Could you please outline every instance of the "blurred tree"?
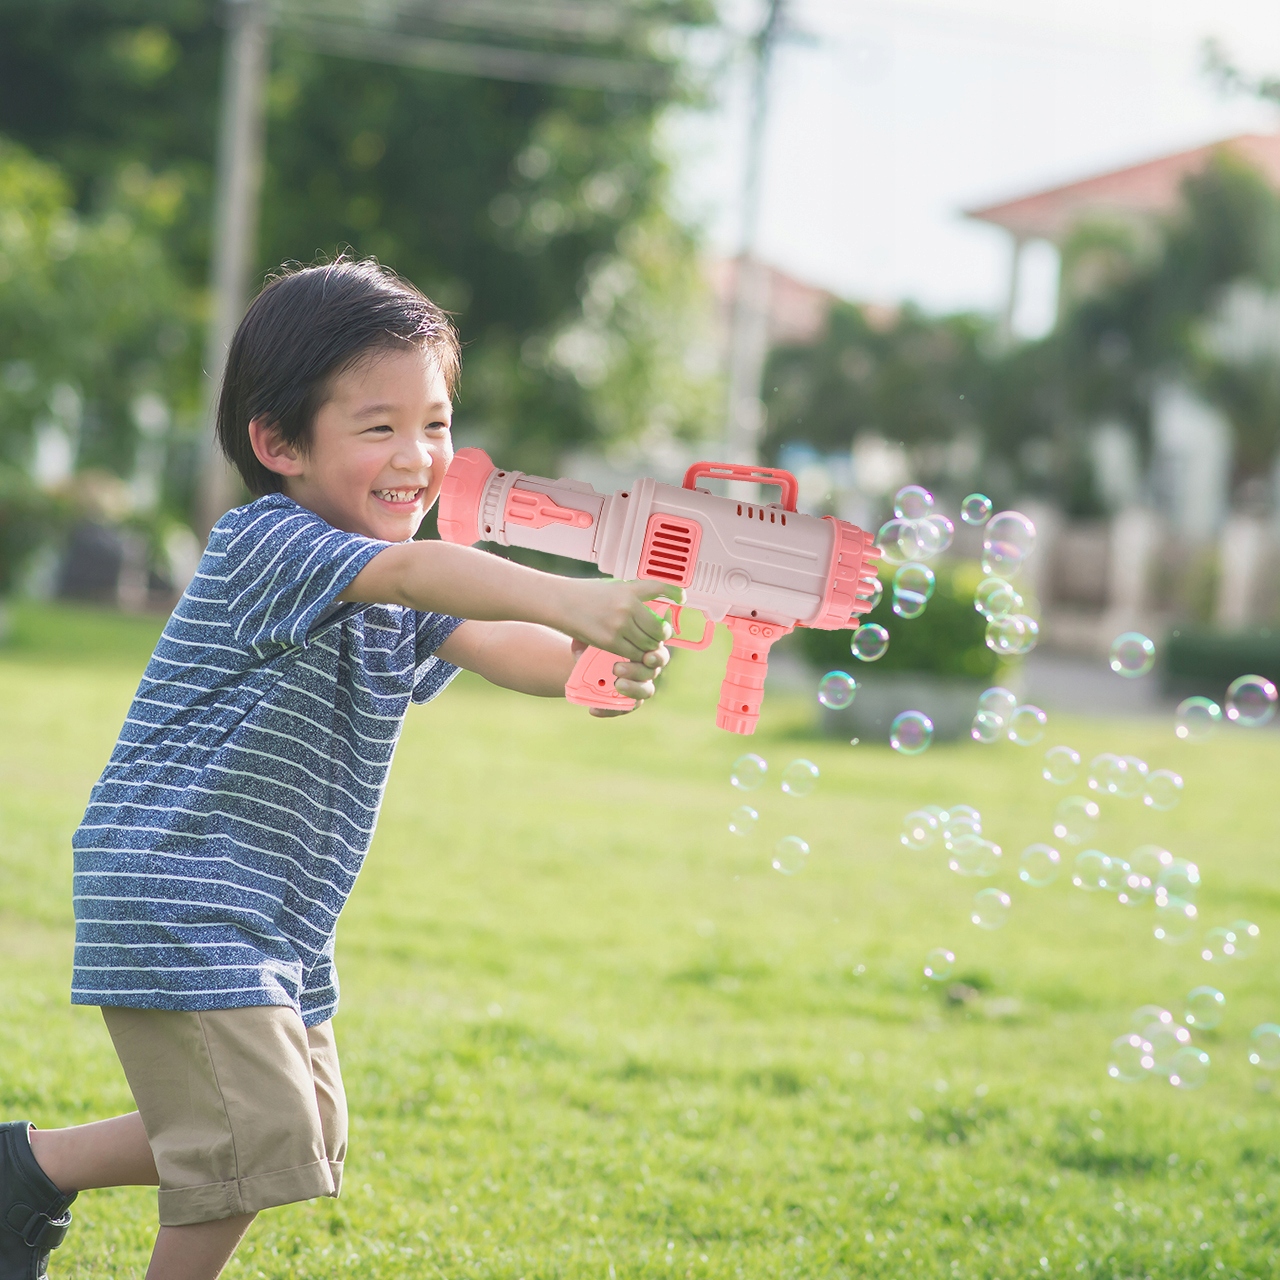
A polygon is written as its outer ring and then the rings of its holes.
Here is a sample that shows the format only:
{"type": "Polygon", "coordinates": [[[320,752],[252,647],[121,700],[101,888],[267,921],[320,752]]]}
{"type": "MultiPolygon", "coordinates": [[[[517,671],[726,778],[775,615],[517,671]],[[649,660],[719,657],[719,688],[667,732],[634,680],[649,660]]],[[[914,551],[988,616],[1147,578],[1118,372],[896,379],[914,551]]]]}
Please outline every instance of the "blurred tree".
{"type": "MultiPolygon", "coordinates": [[[[660,421],[685,434],[702,429],[707,403],[704,376],[682,364],[695,297],[694,239],[666,213],[667,172],[655,142],[655,125],[677,86],[665,97],[499,82],[320,55],[283,29],[276,32],[268,101],[268,135],[259,260],[263,272],[284,261],[310,261],[343,250],[379,256],[455,312],[468,350],[458,418],[461,434],[481,437],[513,465],[549,466],[564,445],[636,432],[660,421]]],[[[215,0],[0,0],[0,129],[64,165],[82,210],[95,209],[124,165],[139,164],[174,186],[181,209],[166,239],[191,288],[204,288],[222,30],[215,0]]],[[[656,29],[712,19],[710,0],[655,0],[643,6],[656,29]]]]}

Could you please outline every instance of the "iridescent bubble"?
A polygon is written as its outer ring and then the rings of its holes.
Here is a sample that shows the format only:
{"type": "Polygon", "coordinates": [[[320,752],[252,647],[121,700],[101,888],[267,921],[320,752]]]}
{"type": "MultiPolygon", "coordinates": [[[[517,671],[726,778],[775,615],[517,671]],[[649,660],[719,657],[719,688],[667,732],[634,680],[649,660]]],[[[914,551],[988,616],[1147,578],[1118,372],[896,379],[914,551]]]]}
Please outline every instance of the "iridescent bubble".
{"type": "Polygon", "coordinates": [[[926,956],[923,968],[924,976],[933,981],[944,981],[950,978],[953,972],[956,959],[954,952],[944,948],[936,948],[929,951],[926,956]]]}
{"type": "Polygon", "coordinates": [[[1155,913],[1156,918],[1153,932],[1157,940],[1175,945],[1187,940],[1195,930],[1197,919],[1197,911],[1194,904],[1183,899],[1175,897],[1166,897],[1162,900],[1158,898],[1155,913]]]}
{"type": "Polygon", "coordinates": [[[1147,879],[1152,887],[1152,891],[1161,874],[1175,860],[1170,852],[1154,844],[1145,844],[1136,848],[1129,858],[1134,871],[1147,879]]]}
{"type": "Polygon", "coordinates": [[[890,638],[887,629],[876,623],[867,623],[859,626],[853,633],[850,645],[852,655],[865,663],[879,660],[887,652],[890,638]]]}
{"type": "Polygon", "coordinates": [[[1159,1006],[1149,1004],[1140,1007],[1134,1011],[1130,1018],[1130,1026],[1132,1030],[1142,1033],[1157,1024],[1161,1025],[1172,1026],[1175,1021],[1171,1012],[1159,1006]]]}
{"type": "Polygon", "coordinates": [[[897,715],[891,723],[889,740],[892,748],[903,755],[918,755],[927,750],[931,743],[934,730],[933,722],[922,711],[908,710],[897,715]]]}
{"type": "Polygon", "coordinates": [[[1116,793],[1120,798],[1131,799],[1145,795],[1149,767],[1139,758],[1132,756],[1124,756],[1120,759],[1124,767],[1119,779],[1119,785],[1116,793]]]}
{"type": "Polygon", "coordinates": [[[1209,698],[1195,696],[1183,700],[1178,706],[1175,713],[1175,733],[1178,738],[1190,742],[1203,742],[1210,738],[1222,721],[1222,712],[1218,705],[1209,698]]]}
{"type": "Polygon", "coordinates": [[[1037,644],[1039,628],[1036,620],[1025,614],[1014,614],[1004,617],[995,617],[988,621],[985,638],[987,646],[1001,656],[1021,656],[1030,651],[1037,644]]]}
{"type": "Polygon", "coordinates": [[[858,687],[855,678],[843,671],[838,670],[829,672],[821,678],[818,688],[818,699],[821,705],[829,709],[838,710],[844,709],[851,705],[858,687]]]}
{"type": "Polygon", "coordinates": [[[743,837],[752,835],[756,831],[759,816],[758,811],[750,806],[744,805],[734,809],[730,816],[728,828],[732,834],[743,837]]]}
{"type": "Polygon", "coordinates": [[[1152,1047],[1138,1032],[1132,1032],[1114,1039],[1110,1049],[1108,1074],[1111,1078],[1124,1083],[1135,1083],[1145,1078],[1154,1065],[1152,1047]]]}
{"type": "Polygon", "coordinates": [[[1018,705],[1018,699],[1012,691],[998,685],[985,690],[978,698],[977,708],[980,713],[986,713],[997,719],[1003,728],[1018,705]]]}
{"type": "Polygon", "coordinates": [[[982,526],[990,516],[993,506],[991,499],[980,493],[971,493],[964,498],[961,505],[961,517],[964,522],[972,526],[982,526]]]}
{"type": "Polygon", "coordinates": [[[987,575],[1009,577],[1019,570],[1035,546],[1036,531],[1033,522],[1021,512],[1009,511],[992,516],[984,530],[982,569],[987,575]]]}
{"type": "Polygon", "coordinates": [[[952,544],[954,537],[954,524],[947,516],[939,514],[934,514],[918,521],[916,529],[916,538],[922,559],[928,559],[947,551],[952,544]]]}
{"type": "Polygon", "coordinates": [[[873,581],[872,593],[868,600],[868,608],[863,612],[870,612],[879,606],[884,594],[884,584],[882,579],[877,575],[873,581]]]}
{"type": "Polygon", "coordinates": [[[949,868],[960,875],[968,877],[989,877],[997,871],[1002,853],[1001,847],[977,835],[967,835],[947,842],[949,868]]]}
{"type": "Polygon", "coordinates": [[[914,851],[921,851],[931,846],[940,833],[941,825],[937,816],[925,810],[915,810],[904,817],[900,840],[902,845],[914,851]]]}
{"type": "Polygon", "coordinates": [[[1266,724],[1274,717],[1277,700],[1277,690],[1275,684],[1267,678],[1257,675],[1246,675],[1236,678],[1228,687],[1225,703],[1226,716],[1229,720],[1243,727],[1256,728],[1266,724]]]}
{"type": "Polygon", "coordinates": [[[895,494],[893,510],[896,517],[906,520],[919,520],[929,515],[933,510],[935,502],[933,495],[924,487],[917,485],[906,485],[895,494]]]}
{"type": "Polygon", "coordinates": [[[1074,845],[1082,844],[1095,833],[1100,814],[1098,803],[1081,796],[1068,796],[1057,806],[1053,833],[1059,839],[1074,845]]]}
{"type": "Polygon", "coordinates": [[[1129,863],[1125,859],[1112,855],[1108,860],[1105,877],[1101,887],[1107,891],[1119,894],[1125,890],[1132,875],[1132,870],[1129,863]]]}
{"type": "Polygon", "coordinates": [[[1170,1084],[1183,1090],[1193,1090],[1204,1084],[1210,1068],[1210,1059],[1208,1054],[1203,1050],[1193,1046],[1184,1046],[1174,1054],[1169,1064],[1167,1073],[1170,1084]]]}
{"type": "Polygon", "coordinates": [[[1089,763],[1088,787],[1099,794],[1119,795],[1128,766],[1119,756],[1112,753],[1104,753],[1097,756],[1089,763]]]}
{"type": "Polygon", "coordinates": [[[1156,649],[1152,640],[1139,632],[1125,632],[1114,639],[1110,648],[1109,666],[1116,673],[1127,678],[1136,678],[1148,674],[1154,665],[1156,649]]]}
{"type": "Polygon", "coordinates": [[[1234,959],[1239,960],[1247,959],[1253,954],[1257,940],[1260,935],[1260,929],[1256,924],[1247,920],[1236,920],[1228,927],[1235,936],[1235,946],[1234,959]]]}
{"type": "Polygon", "coordinates": [[[1251,1035],[1251,1046],[1249,1056],[1249,1062],[1266,1070],[1275,1070],[1280,1067],[1280,1025],[1273,1023],[1263,1023],[1255,1028],[1251,1035]]]}
{"type": "Polygon", "coordinates": [[[946,811],[940,820],[944,840],[948,845],[952,842],[973,835],[980,835],[982,831],[981,813],[971,805],[959,804],[946,811]]]}
{"type": "Polygon", "coordinates": [[[1009,740],[1020,746],[1031,746],[1042,740],[1047,726],[1047,716],[1043,709],[1028,704],[1018,706],[1009,719],[1007,729],[1009,740]]]}
{"type": "Polygon", "coordinates": [[[879,531],[876,542],[881,552],[881,558],[888,564],[901,564],[918,558],[918,542],[914,522],[895,518],[885,523],[879,531]]]}
{"type": "Polygon", "coordinates": [[[1031,887],[1043,887],[1055,881],[1060,869],[1061,857],[1057,850],[1046,844],[1037,843],[1027,847],[1020,856],[1019,878],[1031,887]]]}
{"type": "Polygon", "coordinates": [[[1151,896],[1154,890],[1154,883],[1151,875],[1145,870],[1136,868],[1128,862],[1121,860],[1118,882],[1116,886],[1118,900],[1122,906],[1135,907],[1143,905],[1151,896]]]}
{"type": "Polygon", "coordinates": [[[1108,876],[1111,866],[1111,859],[1104,853],[1095,849],[1084,849],[1075,859],[1072,880],[1073,885],[1088,892],[1096,892],[1108,888],[1108,876]]]}
{"type": "Polygon", "coordinates": [[[1153,1071],[1161,1075],[1169,1076],[1179,1051],[1190,1045],[1191,1038],[1189,1030],[1171,1019],[1167,1022],[1162,1021],[1151,1024],[1141,1033],[1152,1047],[1153,1071]]]}
{"type": "Polygon", "coordinates": [[[1068,746],[1055,746],[1046,751],[1042,775],[1045,780],[1056,785],[1067,785],[1074,781],[1078,775],[1081,759],[1080,754],[1068,746]]]}
{"type": "Polygon", "coordinates": [[[927,565],[912,562],[903,565],[896,572],[893,583],[893,608],[895,613],[905,619],[915,618],[922,614],[935,589],[935,575],[927,565]]]}
{"type": "Polygon", "coordinates": [[[993,744],[1005,737],[1005,730],[1002,720],[992,713],[980,711],[975,714],[971,725],[970,736],[974,741],[988,745],[993,744]]]}
{"type": "Polygon", "coordinates": [[[1011,906],[1010,895],[996,888],[984,888],[975,894],[971,916],[971,921],[980,928],[991,931],[1000,928],[1007,922],[1011,906]]]}
{"type": "Polygon", "coordinates": [[[772,863],[774,869],[785,875],[794,875],[804,869],[810,851],[807,842],[798,836],[790,835],[784,837],[777,842],[772,863]]]}
{"type": "Polygon", "coordinates": [[[759,755],[753,753],[744,755],[733,763],[730,780],[735,788],[742,791],[752,791],[758,788],[764,780],[768,767],[767,762],[759,755]]]}
{"type": "Polygon", "coordinates": [[[1162,769],[1151,772],[1146,780],[1144,803],[1147,807],[1159,811],[1167,811],[1175,808],[1180,801],[1184,785],[1182,777],[1172,770],[1162,769]]]}
{"type": "Polygon", "coordinates": [[[1198,986],[1189,992],[1185,1001],[1184,1022],[1190,1027],[1200,1030],[1212,1030],[1220,1024],[1225,1010],[1225,995],[1213,986],[1198,986]]]}
{"type": "Polygon", "coordinates": [[[1214,927],[1206,932],[1201,949],[1201,957],[1206,961],[1216,963],[1225,963],[1235,958],[1235,933],[1226,927],[1214,927]]]}
{"type": "Polygon", "coordinates": [[[990,621],[997,618],[1006,617],[1018,612],[1023,608],[1023,598],[1010,583],[1003,579],[995,577],[988,577],[983,580],[975,590],[974,599],[974,608],[990,621]]]}
{"type": "Polygon", "coordinates": [[[781,776],[781,790],[786,794],[796,798],[802,798],[812,794],[816,787],[820,776],[818,767],[813,763],[805,759],[796,759],[786,766],[781,776]]]}
{"type": "Polygon", "coordinates": [[[949,819],[949,812],[941,807],[936,805],[926,805],[921,808],[922,812],[932,815],[938,821],[940,831],[944,828],[949,819]]]}
{"type": "Polygon", "coordinates": [[[1161,870],[1156,880],[1156,893],[1157,901],[1163,897],[1194,901],[1200,882],[1198,867],[1187,859],[1174,857],[1161,870]]]}

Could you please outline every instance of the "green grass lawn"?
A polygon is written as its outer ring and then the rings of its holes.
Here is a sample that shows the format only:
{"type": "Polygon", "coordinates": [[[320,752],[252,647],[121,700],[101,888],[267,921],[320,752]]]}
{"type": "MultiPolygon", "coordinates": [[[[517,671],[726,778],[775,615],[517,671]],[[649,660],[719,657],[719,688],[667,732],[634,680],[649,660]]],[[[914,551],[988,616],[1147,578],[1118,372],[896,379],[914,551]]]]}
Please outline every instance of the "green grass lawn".
{"type": "MultiPolygon", "coordinates": [[[[712,653],[679,656],[659,702],[625,721],[593,721],[577,708],[514,697],[464,676],[433,706],[411,710],[370,859],[338,932],[343,998],[337,1025],[353,1119],[343,1198],[264,1213],[226,1274],[233,1277],[776,1277],[1274,1276],[1280,1269],[1280,1125],[1270,1078],[1247,1063],[1250,1029],[1280,1016],[1279,734],[1224,732],[1203,748],[1177,743],[1169,723],[1054,719],[1040,748],[938,745],[918,758],[809,737],[810,705],[770,699],[759,735],[746,743],[714,729],[718,660],[712,653]],[[1017,852],[1047,834],[1060,791],[1039,778],[1042,749],[1063,741],[1082,752],[1129,751],[1185,774],[1185,800],[1167,815],[1121,800],[1105,804],[1097,847],[1119,854],[1152,840],[1200,864],[1203,926],[1249,917],[1263,930],[1253,958],[1222,967],[1152,939],[1152,913],[1058,883],[1033,891],[1016,880],[1017,852]],[[1107,1046],[1144,1002],[1174,1008],[1201,982],[1227,993],[1223,1025],[1196,1038],[1213,1058],[1208,1083],[1195,1093],[1107,1079],[1107,1046]],[[1006,858],[992,883],[949,872],[941,848],[910,854],[896,839],[908,809],[964,801],[978,806],[1006,858]],[[757,838],[728,834],[730,762],[748,746],[771,761],[757,838]],[[958,1003],[922,979],[922,959],[937,945],[957,952],[956,979],[978,994],[958,1003]],[[1008,926],[986,933],[968,922],[973,892],[987,882],[1013,896],[1008,926]],[[776,790],[781,767],[801,755],[821,766],[817,792],[795,800],[776,790]],[[788,878],[770,869],[772,840],[798,833],[813,847],[806,869],[788,878]]],[[[98,1013],[67,1005],[72,947],[69,838],[113,741],[158,623],[28,607],[0,661],[0,1114],[49,1126],[97,1119],[132,1106],[98,1013]]],[[[53,1277],[141,1276],[153,1232],[154,1191],[86,1193],[53,1277]]]]}

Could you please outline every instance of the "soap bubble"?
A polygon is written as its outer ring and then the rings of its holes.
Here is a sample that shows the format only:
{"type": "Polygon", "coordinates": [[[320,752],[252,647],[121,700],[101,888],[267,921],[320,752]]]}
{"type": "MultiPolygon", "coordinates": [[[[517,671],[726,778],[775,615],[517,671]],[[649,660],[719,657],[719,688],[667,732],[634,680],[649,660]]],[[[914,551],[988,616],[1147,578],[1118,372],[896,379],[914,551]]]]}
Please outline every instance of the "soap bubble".
{"type": "Polygon", "coordinates": [[[1073,885],[1088,892],[1096,892],[1108,888],[1108,878],[1111,867],[1111,859],[1104,853],[1095,849],[1084,849],[1075,859],[1072,881],[1073,885]]]}
{"type": "Polygon", "coordinates": [[[1257,675],[1245,675],[1237,678],[1228,687],[1225,704],[1227,718],[1234,723],[1249,728],[1262,727],[1274,717],[1277,699],[1277,687],[1267,678],[1257,675]]]}
{"type": "Polygon", "coordinates": [[[1080,754],[1068,746],[1055,746],[1046,751],[1042,775],[1045,780],[1057,785],[1068,785],[1077,777],[1081,760],[1080,754]]]}
{"type": "Polygon", "coordinates": [[[975,741],[987,745],[994,744],[1005,736],[1004,726],[1000,718],[992,713],[980,711],[975,714],[971,725],[970,736],[975,741]]]}
{"type": "Polygon", "coordinates": [[[1068,796],[1057,806],[1053,833],[1059,839],[1072,844],[1081,844],[1094,834],[1100,814],[1098,803],[1081,796],[1068,796]]]}
{"type": "Polygon", "coordinates": [[[903,755],[917,755],[923,753],[931,745],[934,729],[933,722],[921,711],[909,710],[898,714],[891,723],[889,740],[892,748],[903,755]]]}
{"type": "Polygon", "coordinates": [[[921,559],[928,559],[949,550],[954,538],[954,524],[947,516],[939,514],[934,514],[918,521],[915,533],[921,559]]]}
{"type": "Polygon", "coordinates": [[[1060,868],[1061,860],[1059,852],[1049,845],[1038,843],[1027,847],[1020,856],[1019,878],[1025,883],[1033,887],[1045,887],[1056,879],[1060,868]]]}
{"type": "Polygon", "coordinates": [[[1173,945],[1183,942],[1194,932],[1198,912],[1194,904],[1178,897],[1166,897],[1162,899],[1158,898],[1155,912],[1156,918],[1153,932],[1156,939],[1173,945]]]}
{"type": "Polygon", "coordinates": [[[1109,660],[1112,671],[1127,678],[1136,678],[1147,674],[1152,669],[1155,659],[1155,645],[1151,639],[1139,632],[1124,632],[1112,641],[1109,660]]]}
{"type": "Polygon", "coordinates": [[[777,842],[772,863],[774,869],[785,875],[794,875],[804,869],[810,851],[807,842],[798,836],[790,835],[784,837],[777,842]]]}
{"type": "Polygon", "coordinates": [[[972,526],[982,526],[990,516],[993,506],[992,500],[982,493],[972,493],[964,498],[961,505],[961,517],[964,522],[972,526]]]}
{"type": "Polygon", "coordinates": [[[1149,767],[1139,758],[1132,756],[1122,756],[1121,761],[1124,768],[1119,778],[1117,795],[1122,798],[1130,799],[1145,795],[1149,767]]]}
{"type": "Polygon", "coordinates": [[[995,888],[984,888],[975,894],[971,916],[972,922],[980,928],[990,931],[1000,928],[1007,922],[1011,905],[1011,897],[1003,891],[995,888]]]}
{"type": "Polygon", "coordinates": [[[1159,1006],[1148,1004],[1140,1007],[1131,1014],[1130,1021],[1130,1026],[1132,1030],[1142,1033],[1149,1028],[1153,1029],[1157,1024],[1171,1026],[1175,1020],[1171,1012],[1159,1006]]]}
{"type": "Polygon", "coordinates": [[[1253,954],[1256,942],[1260,935],[1260,929],[1256,924],[1246,920],[1236,920],[1229,927],[1235,938],[1235,949],[1234,958],[1240,961],[1249,957],[1253,954]]]}
{"type": "Polygon", "coordinates": [[[947,848],[949,852],[948,865],[950,869],[960,875],[968,877],[989,877],[997,871],[1002,853],[1001,847],[977,835],[968,835],[948,841],[947,848]]]}
{"type": "Polygon", "coordinates": [[[1162,1020],[1148,1025],[1141,1033],[1151,1046],[1154,1072],[1168,1077],[1179,1052],[1190,1045],[1191,1037],[1187,1028],[1175,1022],[1170,1018],[1167,1022],[1162,1020]]]}
{"type": "Polygon", "coordinates": [[[818,766],[805,759],[796,759],[786,766],[781,775],[781,790],[786,794],[796,798],[802,798],[812,794],[816,787],[820,776],[818,766]]]}
{"type": "Polygon", "coordinates": [[[998,685],[987,689],[979,696],[977,704],[978,711],[993,716],[1003,728],[1018,705],[1017,696],[1011,691],[998,685]]]}
{"type": "Polygon", "coordinates": [[[1158,900],[1162,897],[1194,901],[1200,882],[1198,867],[1187,859],[1174,857],[1161,870],[1156,880],[1156,895],[1158,900]]]}
{"type": "Polygon", "coordinates": [[[1175,733],[1178,738],[1190,742],[1202,742],[1207,740],[1221,723],[1222,715],[1220,707],[1209,698],[1194,696],[1183,700],[1178,706],[1175,713],[1175,733]]]}
{"type": "Polygon", "coordinates": [[[1201,1049],[1191,1046],[1183,1046],[1173,1056],[1168,1067],[1168,1079],[1173,1086],[1185,1090],[1191,1090],[1200,1087],[1206,1081],[1210,1065],[1209,1055],[1201,1049]]]}
{"type": "Polygon", "coordinates": [[[1182,777],[1172,770],[1162,769],[1153,772],[1147,777],[1144,804],[1148,807],[1158,811],[1167,811],[1173,809],[1180,801],[1184,785],[1182,777]]]}
{"type": "Polygon", "coordinates": [[[1201,949],[1201,957],[1206,961],[1217,963],[1225,963],[1235,958],[1235,933],[1226,927],[1214,927],[1206,932],[1201,949]]]}
{"type": "Polygon", "coordinates": [[[900,564],[916,559],[918,555],[918,542],[914,522],[896,518],[885,523],[881,528],[877,536],[876,543],[880,550],[882,559],[889,564],[900,564]]]}
{"type": "Polygon", "coordinates": [[[1152,1047],[1138,1032],[1132,1032],[1114,1039],[1110,1049],[1108,1075],[1115,1080],[1125,1083],[1134,1083],[1143,1079],[1154,1066],[1152,1047]]]}
{"type": "Polygon", "coordinates": [[[730,816],[728,828],[731,833],[740,836],[749,836],[754,833],[759,816],[758,811],[750,806],[744,805],[734,809],[730,816]]]}
{"type": "Polygon", "coordinates": [[[924,810],[915,810],[904,817],[900,840],[903,846],[914,851],[921,851],[931,846],[940,831],[941,825],[937,816],[924,810]]]}
{"type": "Polygon", "coordinates": [[[953,952],[944,948],[936,948],[929,951],[926,956],[923,968],[924,977],[934,981],[945,981],[952,975],[956,958],[953,952]]]}
{"type": "Polygon", "coordinates": [[[1018,571],[1034,548],[1036,535],[1035,527],[1031,520],[1020,512],[1008,511],[992,516],[984,530],[982,566],[984,572],[993,576],[1010,576],[1018,571]]]}
{"type": "Polygon", "coordinates": [[[930,814],[938,821],[940,830],[949,818],[949,814],[947,810],[937,805],[924,805],[920,811],[930,814]]]}
{"type": "Polygon", "coordinates": [[[974,596],[974,608],[990,621],[997,618],[1006,617],[1018,612],[1023,608],[1023,598],[1009,582],[999,577],[988,577],[978,584],[974,596]]]}
{"type": "Polygon", "coordinates": [[[981,813],[974,807],[959,803],[945,813],[940,820],[944,841],[949,844],[954,841],[973,835],[980,835],[982,831],[981,813]]]}
{"type": "Polygon", "coordinates": [[[1188,1026],[1201,1030],[1211,1030],[1217,1027],[1221,1021],[1225,1008],[1225,995],[1213,986],[1198,986],[1189,992],[1185,1001],[1184,1021],[1188,1026]]]}
{"type": "Polygon", "coordinates": [[[768,768],[767,762],[757,754],[752,753],[742,756],[733,763],[730,781],[735,788],[742,791],[752,791],[758,788],[762,783],[768,768]]]}
{"type": "Polygon", "coordinates": [[[1020,656],[1030,652],[1038,641],[1039,627],[1035,619],[1026,614],[1012,614],[1005,617],[995,617],[988,621],[985,638],[987,646],[1001,656],[1020,656]]]}
{"type": "Polygon", "coordinates": [[[1031,746],[1042,740],[1047,724],[1047,716],[1043,709],[1027,704],[1018,706],[1008,721],[1008,736],[1011,741],[1020,746],[1031,746]]]}
{"type": "Polygon", "coordinates": [[[1118,900],[1121,904],[1130,907],[1138,907],[1145,903],[1154,891],[1154,880],[1148,869],[1135,867],[1126,861],[1120,860],[1120,874],[1116,885],[1118,900]]]}
{"type": "Polygon", "coordinates": [[[1128,766],[1119,756],[1112,753],[1104,753],[1097,756],[1089,763],[1088,787],[1099,794],[1118,795],[1128,766]]]}
{"type": "Polygon", "coordinates": [[[1175,860],[1170,852],[1154,844],[1145,844],[1135,849],[1130,859],[1133,868],[1148,879],[1154,886],[1162,873],[1175,860]]]}
{"type": "Polygon", "coordinates": [[[883,626],[873,623],[867,623],[859,626],[853,633],[850,644],[852,655],[864,662],[873,662],[884,656],[889,644],[889,632],[883,626]]]}
{"type": "Polygon", "coordinates": [[[935,501],[933,495],[926,489],[918,485],[906,485],[895,494],[893,509],[895,516],[901,519],[915,521],[929,515],[933,510],[935,501]]]}
{"type": "Polygon", "coordinates": [[[935,575],[927,565],[911,562],[899,567],[893,581],[893,608],[895,613],[906,619],[916,618],[922,614],[935,589],[935,575]]]}
{"type": "Polygon", "coordinates": [[[836,670],[827,673],[820,682],[818,688],[818,699],[821,705],[829,709],[840,710],[851,705],[858,687],[855,679],[844,671],[836,670]]]}
{"type": "Polygon", "coordinates": [[[873,580],[872,595],[867,599],[868,607],[864,612],[870,612],[879,606],[884,594],[884,585],[883,581],[879,576],[875,576],[873,580]]]}
{"type": "Polygon", "coordinates": [[[1251,1049],[1249,1055],[1249,1062],[1266,1070],[1275,1070],[1280,1067],[1280,1025],[1273,1023],[1265,1023],[1256,1027],[1251,1035],[1251,1049]]]}

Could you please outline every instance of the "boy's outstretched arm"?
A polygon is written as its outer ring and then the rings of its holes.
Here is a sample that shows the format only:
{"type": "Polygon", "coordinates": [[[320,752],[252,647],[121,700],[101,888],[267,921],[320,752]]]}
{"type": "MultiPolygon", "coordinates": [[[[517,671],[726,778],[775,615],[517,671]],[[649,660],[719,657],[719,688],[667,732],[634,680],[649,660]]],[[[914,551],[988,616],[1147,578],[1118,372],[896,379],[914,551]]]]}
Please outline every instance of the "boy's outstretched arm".
{"type": "Polygon", "coordinates": [[[347,602],[396,604],[424,611],[441,612],[479,622],[520,622],[542,624],[586,645],[595,646],[636,663],[671,636],[671,626],[643,602],[665,596],[682,602],[683,589],[665,583],[569,578],[541,572],[472,548],[438,541],[396,543],[377,554],[340,597],[347,602]]]}

